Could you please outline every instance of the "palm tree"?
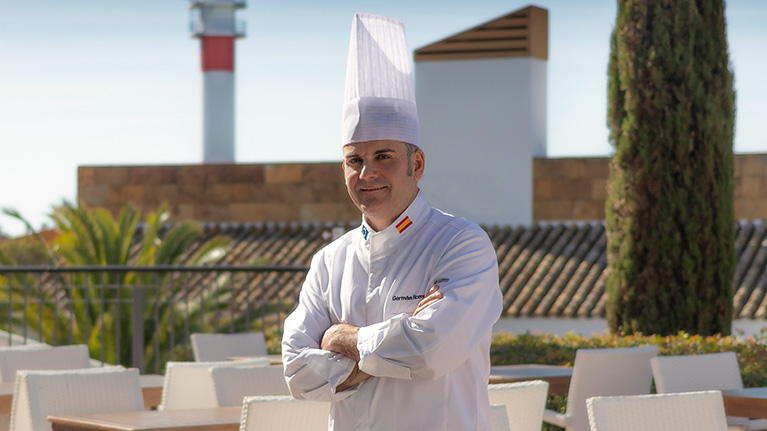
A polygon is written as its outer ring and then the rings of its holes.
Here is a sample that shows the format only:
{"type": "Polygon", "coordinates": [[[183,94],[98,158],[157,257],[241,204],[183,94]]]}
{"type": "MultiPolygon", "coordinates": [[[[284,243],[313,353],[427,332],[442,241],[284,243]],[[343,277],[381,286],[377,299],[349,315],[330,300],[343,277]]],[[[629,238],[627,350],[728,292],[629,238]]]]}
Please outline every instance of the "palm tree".
{"type": "MultiPolygon", "coordinates": [[[[174,281],[165,273],[129,272],[106,272],[100,273],[76,273],[66,280],[61,277],[58,289],[48,290],[40,289],[39,298],[22,312],[27,322],[38,329],[40,340],[48,342],[69,331],[70,342],[89,344],[92,357],[99,357],[109,363],[132,365],[131,337],[116,334],[129,332],[133,317],[132,308],[135,298],[143,299],[144,349],[144,366],[165,362],[173,350],[186,343],[185,338],[170,336],[175,333],[181,334],[186,321],[202,322],[206,319],[179,312],[172,298],[174,289],[146,289],[145,286],[169,286],[174,281]]],[[[178,223],[167,229],[163,228],[170,217],[167,207],[163,205],[155,212],[148,213],[143,224],[139,224],[140,213],[130,204],[123,207],[117,219],[103,208],[89,208],[81,204],[76,206],[66,201],[61,206],[55,207],[51,216],[61,233],[53,242],[50,257],[52,265],[64,261],[68,266],[83,265],[129,265],[146,266],[179,264],[182,260],[187,264],[200,265],[212,262],[222,257],[229,242],[227,237],[216,237],[206,241],[187,257],[190,248],[202,234],[202,228],[196,223],[178,223]]],[[[202,306],[186,311],[191,313],[216,312],[216,306],[202,306]]],[[[5,209],[6,214],[22,219],[19,214],[5,209]]],[[[203,293],[199,297],[211,303],[210,296],[203,293]]],[[[15,313],[17,323],[21,318],[18,309],[15,313]]],[[[25,280],[16,280],[15,286],[20,286],[25,280]]],[[[15,304],[24,304],[16,298],[15,304]]]]}

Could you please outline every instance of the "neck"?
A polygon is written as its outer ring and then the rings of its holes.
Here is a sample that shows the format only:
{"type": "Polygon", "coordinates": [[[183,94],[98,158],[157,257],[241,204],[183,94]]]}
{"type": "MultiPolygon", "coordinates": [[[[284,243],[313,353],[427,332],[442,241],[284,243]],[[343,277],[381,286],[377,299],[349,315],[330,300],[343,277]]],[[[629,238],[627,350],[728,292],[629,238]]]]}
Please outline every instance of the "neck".
{"type": "Polygon", "coordinates": [[[398,212],[396,216],[390,219],[381,220],[377,220],[373,218],[366,214],[364,214],[365,221],[366,221],[373,231],[378,232],[386,228],[396,221],[405,211],[413,202],[417,196],[420,189],[416,189],[415,193],[405,206],[398,212]]]}

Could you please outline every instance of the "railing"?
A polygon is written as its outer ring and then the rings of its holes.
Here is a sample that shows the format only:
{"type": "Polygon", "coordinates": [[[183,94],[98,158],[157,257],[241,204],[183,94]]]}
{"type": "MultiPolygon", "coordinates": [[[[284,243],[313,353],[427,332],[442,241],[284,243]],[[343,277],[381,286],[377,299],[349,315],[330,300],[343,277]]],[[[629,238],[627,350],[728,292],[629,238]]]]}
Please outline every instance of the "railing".
{"type": "Polygon", "coordinates": [[[247,0],[189,0],[189,7],[193,8],[198,7],[216,5],[231,5],[235,7],[243,8],[247,6],[247,0]]]}
{"type": "Polygon", "coordinates": [[[52,344],[89,344],[93,359],[141,368],[142,372],[162,372],[166,361],[192,359],[189,336],[193,332],[230,332],[263,331],[267,333],[281,333],[283,319],[295,307],[299,290],[308,268],[300,266],[154,266],[148,267],[126,266],[84,266],[74,267],[0,266],[0,329],[17,334],[24,340],[31,339],[52,344]]]}

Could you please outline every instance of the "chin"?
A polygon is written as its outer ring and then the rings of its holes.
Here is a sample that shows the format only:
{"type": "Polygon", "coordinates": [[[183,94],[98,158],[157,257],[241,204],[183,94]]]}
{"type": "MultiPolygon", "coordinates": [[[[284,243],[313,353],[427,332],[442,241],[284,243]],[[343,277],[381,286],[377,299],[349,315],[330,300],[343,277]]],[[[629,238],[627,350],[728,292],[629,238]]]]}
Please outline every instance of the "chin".
{"type": "Polygon", "coordinates": [[[384,208],[378,208],[372,205],[368,206],[363,205],[359,207],[359,208],[362,213],[368,218],[377,220],[380,219],[385,218],[386,214],[385,215],[386,209],[384,208]]]}

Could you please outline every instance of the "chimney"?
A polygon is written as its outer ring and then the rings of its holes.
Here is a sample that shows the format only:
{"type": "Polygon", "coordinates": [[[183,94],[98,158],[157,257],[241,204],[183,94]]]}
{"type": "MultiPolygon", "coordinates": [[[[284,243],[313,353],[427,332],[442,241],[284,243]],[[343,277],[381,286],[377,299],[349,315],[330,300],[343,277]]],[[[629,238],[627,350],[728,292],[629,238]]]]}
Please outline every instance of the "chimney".
{"type": "Polygon", "coordinates": [[[426,168],[421,187],[431,204],[447,212],[460,215],[480,224],[532,224],[533,214],[533,157],[546,157],[546,92],[548,29],[548,11],[534,6],[529,6],[415,51],[416,94],[418,105],[422,141],[426,150],[426,168]]]}
{"type": "Polygon", "coordinates": [[[203,75],[203,163],[233,163],[235,159],[235,140],[234,59],[234,40],[245,36],[244,22],[235,20],[235,11],[245,7],[246,0],[191,0],[189,6],[191,11],[197,11],[197,17],[190,20],[190,29],[193,37],[201,39],[201,64],[203,75]]]}

